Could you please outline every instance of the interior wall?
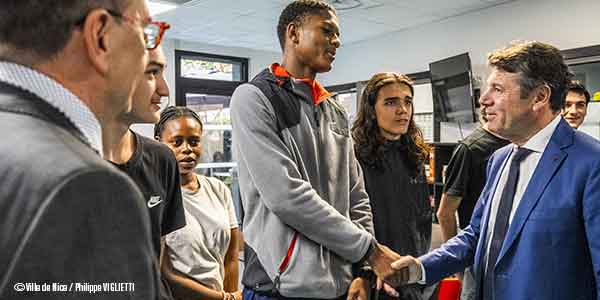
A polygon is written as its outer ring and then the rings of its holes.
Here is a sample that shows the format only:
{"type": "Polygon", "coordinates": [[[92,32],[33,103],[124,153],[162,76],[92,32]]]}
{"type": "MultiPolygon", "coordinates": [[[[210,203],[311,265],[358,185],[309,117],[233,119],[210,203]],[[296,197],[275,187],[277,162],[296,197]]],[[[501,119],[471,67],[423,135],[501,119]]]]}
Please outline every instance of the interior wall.
{"type": "MultiPolygon", "coordinates": [[[[453,17],[436,23],[429,24],[398,32],[384,35],[370,40],[346,45],[338,50],[332,71],[319,76],[320,81],[326,85],[340,84],[369,79],[372,74],[382,71],[395,71],[405,73],[428,71],[430,62],[469,51],[474,74],[485,79],[488,73],[486,62],[487,53],[503,46],[513,40],[537,40],[547,42],[561,49],[567,49],[600,44],[600,25],[597,14],[600,9],[600,0],[518,0],[484,10],[453,17]]],[[[343,38],[344,29],[341,28],[343,38]]]]}

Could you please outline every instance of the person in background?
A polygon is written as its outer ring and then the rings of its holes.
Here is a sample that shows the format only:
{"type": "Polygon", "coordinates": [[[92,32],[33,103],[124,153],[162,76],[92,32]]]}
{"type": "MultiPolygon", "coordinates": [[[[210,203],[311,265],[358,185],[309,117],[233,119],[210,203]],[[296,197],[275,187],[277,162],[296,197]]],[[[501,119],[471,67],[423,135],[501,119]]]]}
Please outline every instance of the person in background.
{"type": "Polygon", "coordinates": [[[102,159],[103,148],[101,128],[131,109],[131,96],[146,65],[148,49],[154,47],[155,33],[146,31],[152,23],[146,2],[142,0],[89,0],[67,1],[3,0],[0,4],[0,125],[4,132],[0,146],[0,261],[0,299],[62,299],[67,298],[156,299],[157,275],[147,210],[143,205],[141,193],[133,181],[102,159]],[[55,287],[77,289],[76,283],[119,283],[124,292],[49,292],[25,290],[32,283],[39,288],[44,284],[51,284],[55,287]]]}
{"type": "MultiPolygon", "coordinates": [[[[413,119],[413,103],[414,89],[411,81],[407,76],[391,72],[375,74],[368,82],[361,97],[357,118],[352,127],[355,154],[363,170],[365,185],[371,204],[376,237],[379,243],[387,246],[401,255],[421,256],[430,249],[432,222],[432,210],[429,199],[429,193],[424,166],[429,156],[429,147],[425,144],[422,133],[413,119]]],[[[412,300],[428,299],[418,284],[399,288],[399,297],[393,299],[412,300]]],[[[381,290],[380,299],[388,298],[381,290]]]]}
{"type": "MultiPolygon", "coordinates": [[[[141,190],[150,215],[152,240],[157,261],[161,263],[164,252],[164,236],[169,233],[185,226],[185,216],[181,198],[180,179],[177,162],[169,148],[163,144],[134,132],[130,127],[133,123],[155,123],[159,121],[161,98],[169,96],[169,89],[163,74],[166,66],[166,58],[161,47],[155,49],[150,51],[148,63],[143,75],[143,79],[139,81],[132,98],[132,110],[124,113],[116,119],[103,127],[104,158],[129,175],[141,190]]],[[[161,275],[160,295],[159,299],[173,299],[165,278],[161,275]]],[[[164,32],[168,25],[164,22],[155,24],[164,32]]]]}
{"type": "Polygon", "coordinates": [[[238,245],[239,237],[238,224],[230,192],[226,185],[218,179],[195,174],[194,170],[202,153],[202,140],[203,126],[199,116],[193,111],[185,107],[168,107],[161,114],[159,122],[155,126],[155,137],[170,148],[178,163],[180,174],[186,223],[185,227],[166,235],[166,258],[163,263],[163,271],[170,282],[177,299],[240,300],[238,267],[239,249],[238,245]]]}
{"type": "MultiPolygon", "coordinates": [[[[444,190],[437,213],[437,217],[442,230],[442,242],[445,242],[457,235],[458,229],[463,230],[468,226],[471,219],[472,213],[484,187],[486,180],[486,167],[490,157],[494,152],[510,143],[510,142],[491,132],[488,127],[487,120],[482,110],[480,116],[481,126],[476,129],[456,146],[446,170],[444,190]],[[456,216],[458,212],[458,225],[456,216]]],[[[472,268],[466,268],[462,279],[461,300],[475,300],[475,285],[472,268]]]]}
{"type": "Polygon", "coordinates": [[[565,98],[565,102],[564,106],[562,110],[562,115],[565,119],[569,125],[575,129],[578,129],[584,121],[585,117],[587,114],[587,108],[590,101],[590,94],[587,90],[583,84],[577,81],[572,81],[569,85],[567,94],[565,98]]]}

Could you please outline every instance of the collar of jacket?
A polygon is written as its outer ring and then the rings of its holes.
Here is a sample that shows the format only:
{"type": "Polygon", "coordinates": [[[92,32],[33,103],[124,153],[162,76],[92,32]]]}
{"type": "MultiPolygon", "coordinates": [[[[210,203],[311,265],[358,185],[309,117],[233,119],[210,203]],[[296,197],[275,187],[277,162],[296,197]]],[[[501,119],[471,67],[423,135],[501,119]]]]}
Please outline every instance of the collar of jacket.
{"type": "Polygon", "coordinates": [[[0,111],[26,115],[46,121],[58,125],[71,133],[84,144],[91,148],[96,152],[100,154],[89,142],[87,138],[83,134],[72,122],[66,115],[48,103],[38,96],[28,91],[4,82],[0,82],[0,111]]]}
{"type": "Polygon", "coordinates": [[[325,89],[317,80],[305,79],[301,79],[293,78],[284,67],[277,63],[275,63],[270,66],[269,70],[273,77],[271,81],[284,88],[291,90],[296,93],[300,92],[301,95],[304,96],[302,92],[297,88],[293,87],[300,82],[307,85],[310,90],[310,98],[315,106],[319,104],[333,95],[325,89]]]}

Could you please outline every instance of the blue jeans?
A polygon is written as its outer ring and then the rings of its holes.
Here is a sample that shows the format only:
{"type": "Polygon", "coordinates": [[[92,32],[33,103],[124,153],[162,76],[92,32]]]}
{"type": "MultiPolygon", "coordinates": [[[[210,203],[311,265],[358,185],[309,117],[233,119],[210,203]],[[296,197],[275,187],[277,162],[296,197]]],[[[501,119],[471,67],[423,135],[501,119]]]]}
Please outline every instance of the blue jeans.
{"type": "Polygon", "coordinates": [[[265,296],[260,295],[256,294],[253,290],[245,288],[243,290],[242,296],[242,300],[272,300],[276,299],[276,298],[265,296]]]}

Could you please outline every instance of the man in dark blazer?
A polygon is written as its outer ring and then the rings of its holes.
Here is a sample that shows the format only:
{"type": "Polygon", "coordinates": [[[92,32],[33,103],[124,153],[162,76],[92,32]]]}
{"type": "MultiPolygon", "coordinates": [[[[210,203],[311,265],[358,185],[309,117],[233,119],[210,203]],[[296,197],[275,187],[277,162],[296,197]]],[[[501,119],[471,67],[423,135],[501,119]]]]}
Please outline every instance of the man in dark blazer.
{"type": "Polygon", "coordinates": [[[150,20],[145,0],[109,0],[66,1],[0,0],[0,127],[3,131],[0,147],[0,299],[80,299],[90,297],[108,299],[155,299],[157,279],[150,238],[149,217],[140,193],[131,180],[102,159],[101,125],[130,109],[131,104],[129,98],[138,79],[142,76],[147,58],[147,42],[143,30],[150,20]]]}
{"type": "Polygon", "coordinates": [[[568,82],[571,76],[559,50],[549,45],[537,42],[523,42],[495,52],[488,57],[492,70],[480,102],[488,117],[490,130],[513,142],[494,153],[487,168],[488,179],[468,228],[438,249],[418,259],[404,258],[392,264],[397,269],[409,268],[412,282],[432,283],[473,264],[479,299],[492,300],[536,299],[556,299],[585,300],[598,299],[600,264],[600,167],[600,144],[593,138],[570,127],[560,115],[568,82]]]}

